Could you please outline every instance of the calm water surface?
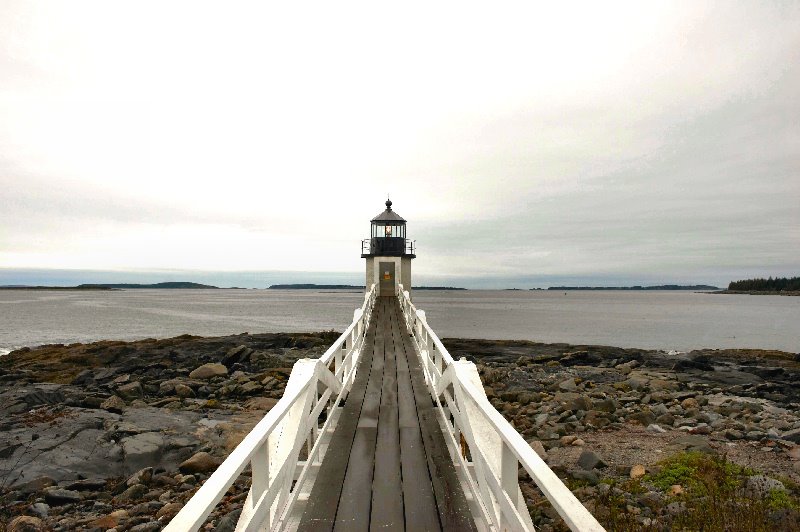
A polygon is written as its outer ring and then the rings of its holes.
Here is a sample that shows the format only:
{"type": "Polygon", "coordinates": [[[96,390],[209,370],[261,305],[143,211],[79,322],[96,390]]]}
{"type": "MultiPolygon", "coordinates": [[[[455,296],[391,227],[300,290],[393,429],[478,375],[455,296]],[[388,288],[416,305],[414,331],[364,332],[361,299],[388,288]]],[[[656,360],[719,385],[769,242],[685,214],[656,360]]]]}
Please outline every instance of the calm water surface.
{"type": "MultiPolygon", "coordinates": [[[[414,294],[415,305],[427,312],[429,322],[441,337],[465,337],[499,339],[527,339],[545,342],[588,343],[628,347],[687,350],[695,348],[761,348],[800,352],[800,297],[719,295],[680,292],[516,291],[421,291],[414,294]]],[[[129,340],[150,337],[168,337],[181,334],[220,335],[250,332],[341,330],[351,322],[353,310],[362,304],[363,294],[352,291],[272,290],[132,290],[124,291],[72,292],[42,291],[0,291],[0,355],[20,346],[111,339],[129,340]]]]}

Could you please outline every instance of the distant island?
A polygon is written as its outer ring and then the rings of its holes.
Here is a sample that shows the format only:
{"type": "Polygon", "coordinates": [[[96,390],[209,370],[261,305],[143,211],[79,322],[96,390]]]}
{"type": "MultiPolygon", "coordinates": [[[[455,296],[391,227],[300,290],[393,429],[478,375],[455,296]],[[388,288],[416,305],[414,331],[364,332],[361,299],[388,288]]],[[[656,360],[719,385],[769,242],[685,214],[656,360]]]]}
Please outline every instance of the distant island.
{"type": "Polygon", "coordinates": [[[191,282],[160,282],[162,283],[146,284],[118,283],[102,284],[83,284],[76,286],[37,286],[15,285],[0,286],[0,289],[7,290],[109,290],[132,289],[218,289],[219,287],[191,282]]]}
{"type": "Polygon", "coordinates": [[[720,290],[719,287],[708,285],[671,285],[640,286],[638,285],[626,287],[571,287],[565,286],[549,287],[548,290],[564,291],[573,290],[604,290],[615,291],[624,290],[635,291],[658,290],[720,290]]]}
{"type": "Polygon", "coordinates": [[[762,295],[779,295],[800,296],[800,277],[785,278],[775,278],[769,277],[768,279],[758,278],[730,282],[728,288],[729,289],[716,292],[722,294],[739,294],[762,295]]]}
{"type": "MultiPolygon", "coordinates": [[[[366,286],[360,285],[338,285],[316,284],[276,284],[268,287],[268,289],[308,289],[312,290],[327,289],[355,289],[364,290],[366,286]]],[[[466,290],[466,288],[429,286],[414,286],[412,290],[466,290]]]]}

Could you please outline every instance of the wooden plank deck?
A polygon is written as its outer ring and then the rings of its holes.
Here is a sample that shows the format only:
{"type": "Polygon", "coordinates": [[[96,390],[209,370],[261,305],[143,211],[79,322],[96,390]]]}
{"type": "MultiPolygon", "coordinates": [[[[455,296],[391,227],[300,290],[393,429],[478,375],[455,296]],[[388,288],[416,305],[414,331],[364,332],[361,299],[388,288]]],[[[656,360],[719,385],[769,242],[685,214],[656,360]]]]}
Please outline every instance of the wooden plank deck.
{"type": "Polygon", "coordinates": [[[377,298],[356,377],[310,495],[298,529],[315,531],[388,529],[393,530],[475,530],[475,524],[448,452],[424,379],[417,354],[402,321],[401,310],[396,298],[377,298]]]}

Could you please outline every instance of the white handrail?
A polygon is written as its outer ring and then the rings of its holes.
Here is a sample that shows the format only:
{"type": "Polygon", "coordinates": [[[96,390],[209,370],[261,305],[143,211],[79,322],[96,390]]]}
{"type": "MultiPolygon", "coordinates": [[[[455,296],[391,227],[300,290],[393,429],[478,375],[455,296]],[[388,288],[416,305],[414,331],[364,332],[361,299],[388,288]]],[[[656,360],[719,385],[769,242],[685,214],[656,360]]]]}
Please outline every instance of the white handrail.
{"type": "Polygon", "coordinates": [[[406,324],[418,348],[427,386],[437,405],[440,423],[445,430],[451,455],[465,476],[464,481],[472,489],[475,500],[480,501],[482,515],[495,530],[534,530],[533,525],[518,483],[518,465],[524,468],[571,530],[592,532],[605,531],[600,524],[487,399],[475,365],[465,359],[455,361],[427,322],[425,313],[414,306],[407,291],[400,284],[398,296],[406,324]],[[463,445],[464,440],[470,457],[463,445]]]}
{"type": "Polygon", "coordinates": [[[295,363],[283,396],[278,402],[241,442],[164,529],[169,532],[195,531],[200,528],[233,483],[248,465],[252,467],[251,487],[235,530],[269,530],[279,525],[282,517],[290,513],[312,465],[321,461],[324,453],[321,441],[331,430],[337,421],[341,408],[336,407],[352,385],[377,292],[374,283],[365,295],[363,306],[355,310],[353,322],[319,359],[303,359],[295,363]],[[300,451],[305,444],[308,457],[302,463],[298,459],[300,451]],[[325,422],[321,428],[318,419],[324,409],[327,413],[325,422]]]}

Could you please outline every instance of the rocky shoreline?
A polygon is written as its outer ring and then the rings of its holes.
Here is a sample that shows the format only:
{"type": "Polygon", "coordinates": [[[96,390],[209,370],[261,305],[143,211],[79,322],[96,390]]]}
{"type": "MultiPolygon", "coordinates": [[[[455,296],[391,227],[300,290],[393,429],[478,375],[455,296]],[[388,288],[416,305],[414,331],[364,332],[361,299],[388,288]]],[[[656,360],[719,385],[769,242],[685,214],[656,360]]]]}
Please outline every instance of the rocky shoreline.
{"type": "MultiPolygon", "coordinates": [[[[320,356],[336,337],[335,332],[304,334],[246,334],[214,338],[183,336],[169,339],[45,346],[20,349],[0,359],[0,530],[160,530],[258,420],[279,400],[295,360],[320,356]]],[[[667,458],[693,451],[721,457],[740,468],[741,489],[760,485],[759,498],[778,502],[764,508],[765,529],[797,530],[800,460],[800,356],[776,351],[710,350],[673,354],[647,350],[510,341],[446,339],[445,344],[455,358],[465,356],[477,363],[489,399],[609,529],[666,530],[691,514],[693,486],[688,481],[666,485],[663,476],[672,470],[667,458]]],[[[244,473],[207,521],[207,529],[232,531],[247,491],[248,473],[244,473]]],[[[560,520],[524,474],[523,491],[537,526],[547,531],[561,528],[560,520]]]]}

